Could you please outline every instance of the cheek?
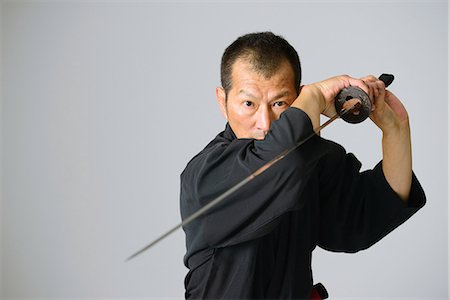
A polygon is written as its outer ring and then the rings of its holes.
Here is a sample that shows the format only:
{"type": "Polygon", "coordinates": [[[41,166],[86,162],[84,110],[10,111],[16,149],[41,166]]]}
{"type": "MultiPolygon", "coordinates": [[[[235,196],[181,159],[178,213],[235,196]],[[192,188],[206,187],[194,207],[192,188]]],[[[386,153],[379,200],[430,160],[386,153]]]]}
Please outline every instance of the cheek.
{"type": "Polygon", "coordinates": [[[252,120],[251,115],[248,114],[242,111],[232,111],[228,113],[228,119],[231,124],[231,122],[241,127],[246,128],[251,126],[252,120]]]}
{"type": "Polygon", "coordinates": [[[251,113],[250,115],[249,110],[247,110],[243,107],[237,104],[232,104],[227,107],[227,114],[229,119],[233,119],[241,122],[246,120],[250,118],[251,117],[251,113]]]}
{"type": "Polygon", "coordinates": [[[229,107],[227,111],[228,121],[234,130],[237,131],[243,132],[251,129],[255,122],[254,122],[252,114],[247,111],[249,110],[241,109],[237,109],[234,107],[229,107]]]}

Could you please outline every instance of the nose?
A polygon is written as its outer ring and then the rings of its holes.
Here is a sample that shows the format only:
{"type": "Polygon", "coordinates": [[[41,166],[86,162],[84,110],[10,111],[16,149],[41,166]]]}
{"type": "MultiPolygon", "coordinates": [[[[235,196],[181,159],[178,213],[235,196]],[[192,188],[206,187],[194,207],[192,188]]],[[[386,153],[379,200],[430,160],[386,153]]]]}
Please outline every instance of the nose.
{"type": "Polygon", "coordinates": [[[258,130],[264,131],[264,133],[267,133],[270,127],[272,121],[271,112],[267,107],[262,106],[258,111],[256,123],[256,126],[258,130]]]}

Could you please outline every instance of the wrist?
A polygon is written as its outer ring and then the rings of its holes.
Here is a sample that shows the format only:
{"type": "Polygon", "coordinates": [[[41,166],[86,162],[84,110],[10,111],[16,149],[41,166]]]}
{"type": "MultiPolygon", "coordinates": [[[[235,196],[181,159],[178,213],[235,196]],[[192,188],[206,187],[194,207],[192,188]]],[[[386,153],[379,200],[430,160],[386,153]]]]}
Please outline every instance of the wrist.
{"type": "Polygon", "coordinates": [[[394,122],[391,124],[380,127],[381,130],[384,138],[392,139],[396,139],[404,137],[410,137],[410,129],[408,120],[407,120],[403,122],[394,122]]]}
{"type": "Polygon", "coordinates": [[[309,84],[311,85],[306,85],[302,87],[301,93],[297,99],[298,100],[316,111],[320,114],[321,113],[325,110],[326,104],[325,98],[322,92],[319,87],[318,87],[313,84],[309,84]]]}
{"type": "Polygon", "coordinates": [[[300,94],[297,98],[291,105],[292,106],[300,109],[304,111],[308,115],[311,120],[313,128],[317,128],[320,124],[320,116],[325,108],[325,99],[319,88],[312,85],[303,86],[300,94]]]}

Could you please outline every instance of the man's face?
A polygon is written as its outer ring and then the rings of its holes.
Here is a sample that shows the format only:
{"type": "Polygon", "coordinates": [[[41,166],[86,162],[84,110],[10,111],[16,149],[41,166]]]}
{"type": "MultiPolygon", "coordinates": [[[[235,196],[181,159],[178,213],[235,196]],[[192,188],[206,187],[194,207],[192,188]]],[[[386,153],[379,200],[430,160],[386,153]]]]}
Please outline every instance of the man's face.
{"type": "Polygon", "coordinates": [[[294,84],[294,73],[288,61],[283,62],[271,78],[267,79],[253,70],[251,64],[244,59],[238,59],[234,64],[232,70],[232,87],[226,98],[224,88],[217,88],[216,93],[217,97],[222,113],[228,121],[237,138],[252,138],[260,140],[264,139],[271,125],[272,121],[277,120],[282,112],[286,110],[297,97],[297,89],[294,84]]]}

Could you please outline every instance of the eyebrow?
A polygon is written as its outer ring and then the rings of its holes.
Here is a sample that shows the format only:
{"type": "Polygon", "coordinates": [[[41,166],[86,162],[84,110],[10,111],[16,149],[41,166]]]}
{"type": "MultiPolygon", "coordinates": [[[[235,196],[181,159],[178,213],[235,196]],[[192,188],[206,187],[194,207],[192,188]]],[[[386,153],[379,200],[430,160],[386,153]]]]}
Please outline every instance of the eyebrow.
{"type": "Polygon", "coordinates": [[[258,98],[255,96],[251,93],[245,90],[241,89],[239,92],[239,94],[243,94],[251,98],[258,98]]]}
{"type": "MultiPolygon", "coordinates": [[[[276,100],[289,95],[289,91],[283,91],[285,92],[280,92],[280,93],[275,95],[271,100],[271,101],[276,100]]],[[[250,92],[242,89],[239,92],[239,94],[243,94],[251,98],[258,98],[250,92]]]]}
{"type": "Polygon", "coordinates": [[[284,97],[289,96],[289,91],[285,91],[280,93],[274,96],[272,100],[276,100],[284,97]]]}

